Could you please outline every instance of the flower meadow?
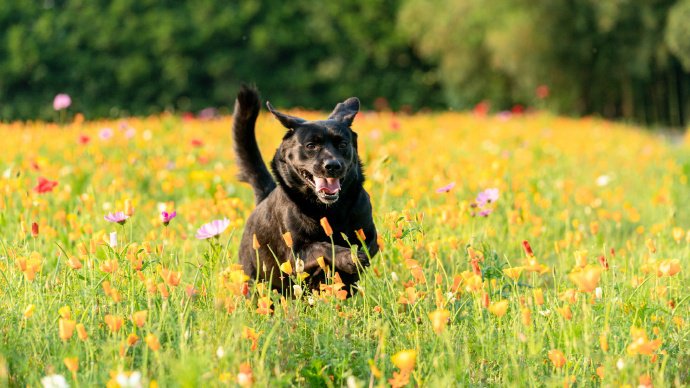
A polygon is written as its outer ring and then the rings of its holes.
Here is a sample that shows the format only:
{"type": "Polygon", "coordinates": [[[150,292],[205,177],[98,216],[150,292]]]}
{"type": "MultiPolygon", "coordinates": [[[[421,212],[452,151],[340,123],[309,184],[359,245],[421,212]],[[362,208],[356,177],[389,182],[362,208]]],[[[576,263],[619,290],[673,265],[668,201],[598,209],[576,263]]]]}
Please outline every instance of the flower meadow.
{"type": "MultiPolygon", "coordinates": [[[[0,385],[141,387],[160,386],[541,386],[684,386],[690,384],[689,274],[690,230],[690,141],[672,140],[637,128],[590,118],[568,119],[541,113],[518,114],[444,113],[409,115],[364,112],[354,120],[382,248],[360,280],[356,296],[347,300],[336,275],[316,293],[300,286],[300,261],[280,266],[297,284],[281,295],[260,284],[251,284],[237,265],[237,251],[244,223],[254,205],[250,186],[238,182],[232,153],[231,116],[203,118],[168,115],[112,121],[85,121],[79,116],[62,125],[41,122],[0,124],[4,152],[0,153],[0,329],[0,385]]],[[[268,114],[259,116],[258,138],[265,157],[272,155],[284,132],[268,114]]],[[[293,111],[298,116],[317,119],[322,113],[293,111]]]]}

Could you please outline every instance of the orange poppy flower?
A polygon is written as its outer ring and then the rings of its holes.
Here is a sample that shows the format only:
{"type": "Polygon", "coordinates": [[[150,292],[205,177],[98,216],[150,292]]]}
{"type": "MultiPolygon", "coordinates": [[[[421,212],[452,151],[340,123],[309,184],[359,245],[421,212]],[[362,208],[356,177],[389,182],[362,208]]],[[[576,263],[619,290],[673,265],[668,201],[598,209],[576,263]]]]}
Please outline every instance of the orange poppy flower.
{"type": "Polygon", "coordinates": [[[285,232],[282,236],[288,248],[292,248],[293,246],[293,242],[292,237],[290,232],[285,232]]]}
{"type": "Polygon", "coordinates": [[[118,332],[121,328],[124,322],[124,319],[120,317],[111,315],[112,314],[109,314],[105,315],[104,320],[106,324],[111,332],[118,332]]]}
{"type": "Polygon", "coordinates": [[[144,326],[146,324],[148,311],[146,310],[142,310],[133,313],[131,319],[133,323],[140,328],[144,326]]]}
{"type": "Polygon", "coordinates": [[[564,366],[566,362],[566,358],[563,352],[557,349],[553,349],[548,352],[548,356],[555,368],[560,368],[564,366]]]}
{"type": "Polygon", "coordinates": [[[681,268],[679,259],[666,259],[668,260],[663,260],[658,263],[657,268],[657,277],[669,276],[673,276],[680,272],[681,268]]]}
{"type": "Polygon", "coordinates": [[[331,237],[333,233],[333,231],[327,218],[325,217],[324,217],[320,219],[320,223],[325,233],[328,237],[331,237]]]}
{"type": "Polygon", "coordinates": [[[649,340],[646,333],[644,329],[635,327],[631,327],[630,332],[631,332],[632,342],[627,348],[627,352],[632,355],[639,354],[648,355],[652,355],[660,347],[662,343],[662,339],[649,340]]]}
{"type": "Polygon", "coordinates": [[[583,268],[583,269],[575,271],[569,274],[569,279],[578,286],[578,290],[581,292],[590,292],[594,291],[597,287],[599,283],[601,277],[601,273],[602,269],[599,267],[589,265],[583,268]]]}
{"type": "Polygon", "coordinates": [[[59,326],[59,337],[64,341],[69,340],[73,335],[74,330],[77,323],[73,320],[60,318],[58,322],[59,326]]]}
{"type": "Polygon", "coordinates": [[[159,351],[161,345],[157,337],[157,336],[152,333],[150,333],[145,337],[145,341],[147,345],[151,350],[155,352],[159,351]]]}
{"type": "Polygon", "coordinates": [[[68,370],[72,372],[73,374],[77,372],[79,367],[79,362],[78,357],[67,357],[63,359],[63,361],[68,370]]]}
{"type": "Polygon", "coordinates": [[[78,333],[78,338],[82,341],[86,341],[88,338],[88,334],[83,324],[80,323],[76,325],[77,335],[78,333]]]}

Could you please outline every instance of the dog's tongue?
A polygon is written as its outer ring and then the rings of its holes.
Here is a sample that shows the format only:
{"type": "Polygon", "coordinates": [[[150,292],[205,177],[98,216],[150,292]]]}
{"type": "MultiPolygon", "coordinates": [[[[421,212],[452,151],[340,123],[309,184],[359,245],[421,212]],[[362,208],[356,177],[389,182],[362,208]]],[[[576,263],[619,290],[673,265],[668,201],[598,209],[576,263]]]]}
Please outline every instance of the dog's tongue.
{"type": "Polygon", "coordinates": [[[316,185],[316,191],[318,192],[322,191],[330,195],[338,193],[340,189],[340,183],[338,178],[328,178],[314,177],[315,187],[316,185]]]}

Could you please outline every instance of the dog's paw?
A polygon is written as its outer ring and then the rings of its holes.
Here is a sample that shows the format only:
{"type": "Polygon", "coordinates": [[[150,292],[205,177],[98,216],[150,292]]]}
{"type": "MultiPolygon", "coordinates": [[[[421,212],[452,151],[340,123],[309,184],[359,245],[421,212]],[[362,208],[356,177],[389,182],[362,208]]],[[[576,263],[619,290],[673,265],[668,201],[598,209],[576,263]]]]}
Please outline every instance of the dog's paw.
{"type": "Polygon", "coordinates": [[[357,272],[357,262],[359,262],[359,258],[355,255],[353,256],[349,250],[343,250],[336,254],[336,258],[335,263],[336,270],[344,272],[349,274],[353,274],[357,272]]]}
{"type": "Polygon", "coordinates": [[[359,268],[366,267],[370,265],[369,261],[367,257],[363,252],[359,252],[355,254],[348,250],[346,251],[344,250],[336,255],[336,260],[335,265],[337,270],[351,274],[357,273],[359,268]]]}

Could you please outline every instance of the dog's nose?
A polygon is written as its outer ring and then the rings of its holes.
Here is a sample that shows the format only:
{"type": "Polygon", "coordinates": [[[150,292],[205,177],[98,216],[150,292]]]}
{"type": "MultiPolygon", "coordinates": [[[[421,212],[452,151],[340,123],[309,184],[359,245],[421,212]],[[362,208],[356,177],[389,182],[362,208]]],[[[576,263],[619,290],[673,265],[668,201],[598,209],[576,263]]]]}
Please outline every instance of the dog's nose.
{"type": "Polygon", "coordinates": [[[333,159],[325,161],[324,166],[327,172],[333,174],[338,173],[342,170],[342,165],[339,161],[335,159],[333,159]]]}

